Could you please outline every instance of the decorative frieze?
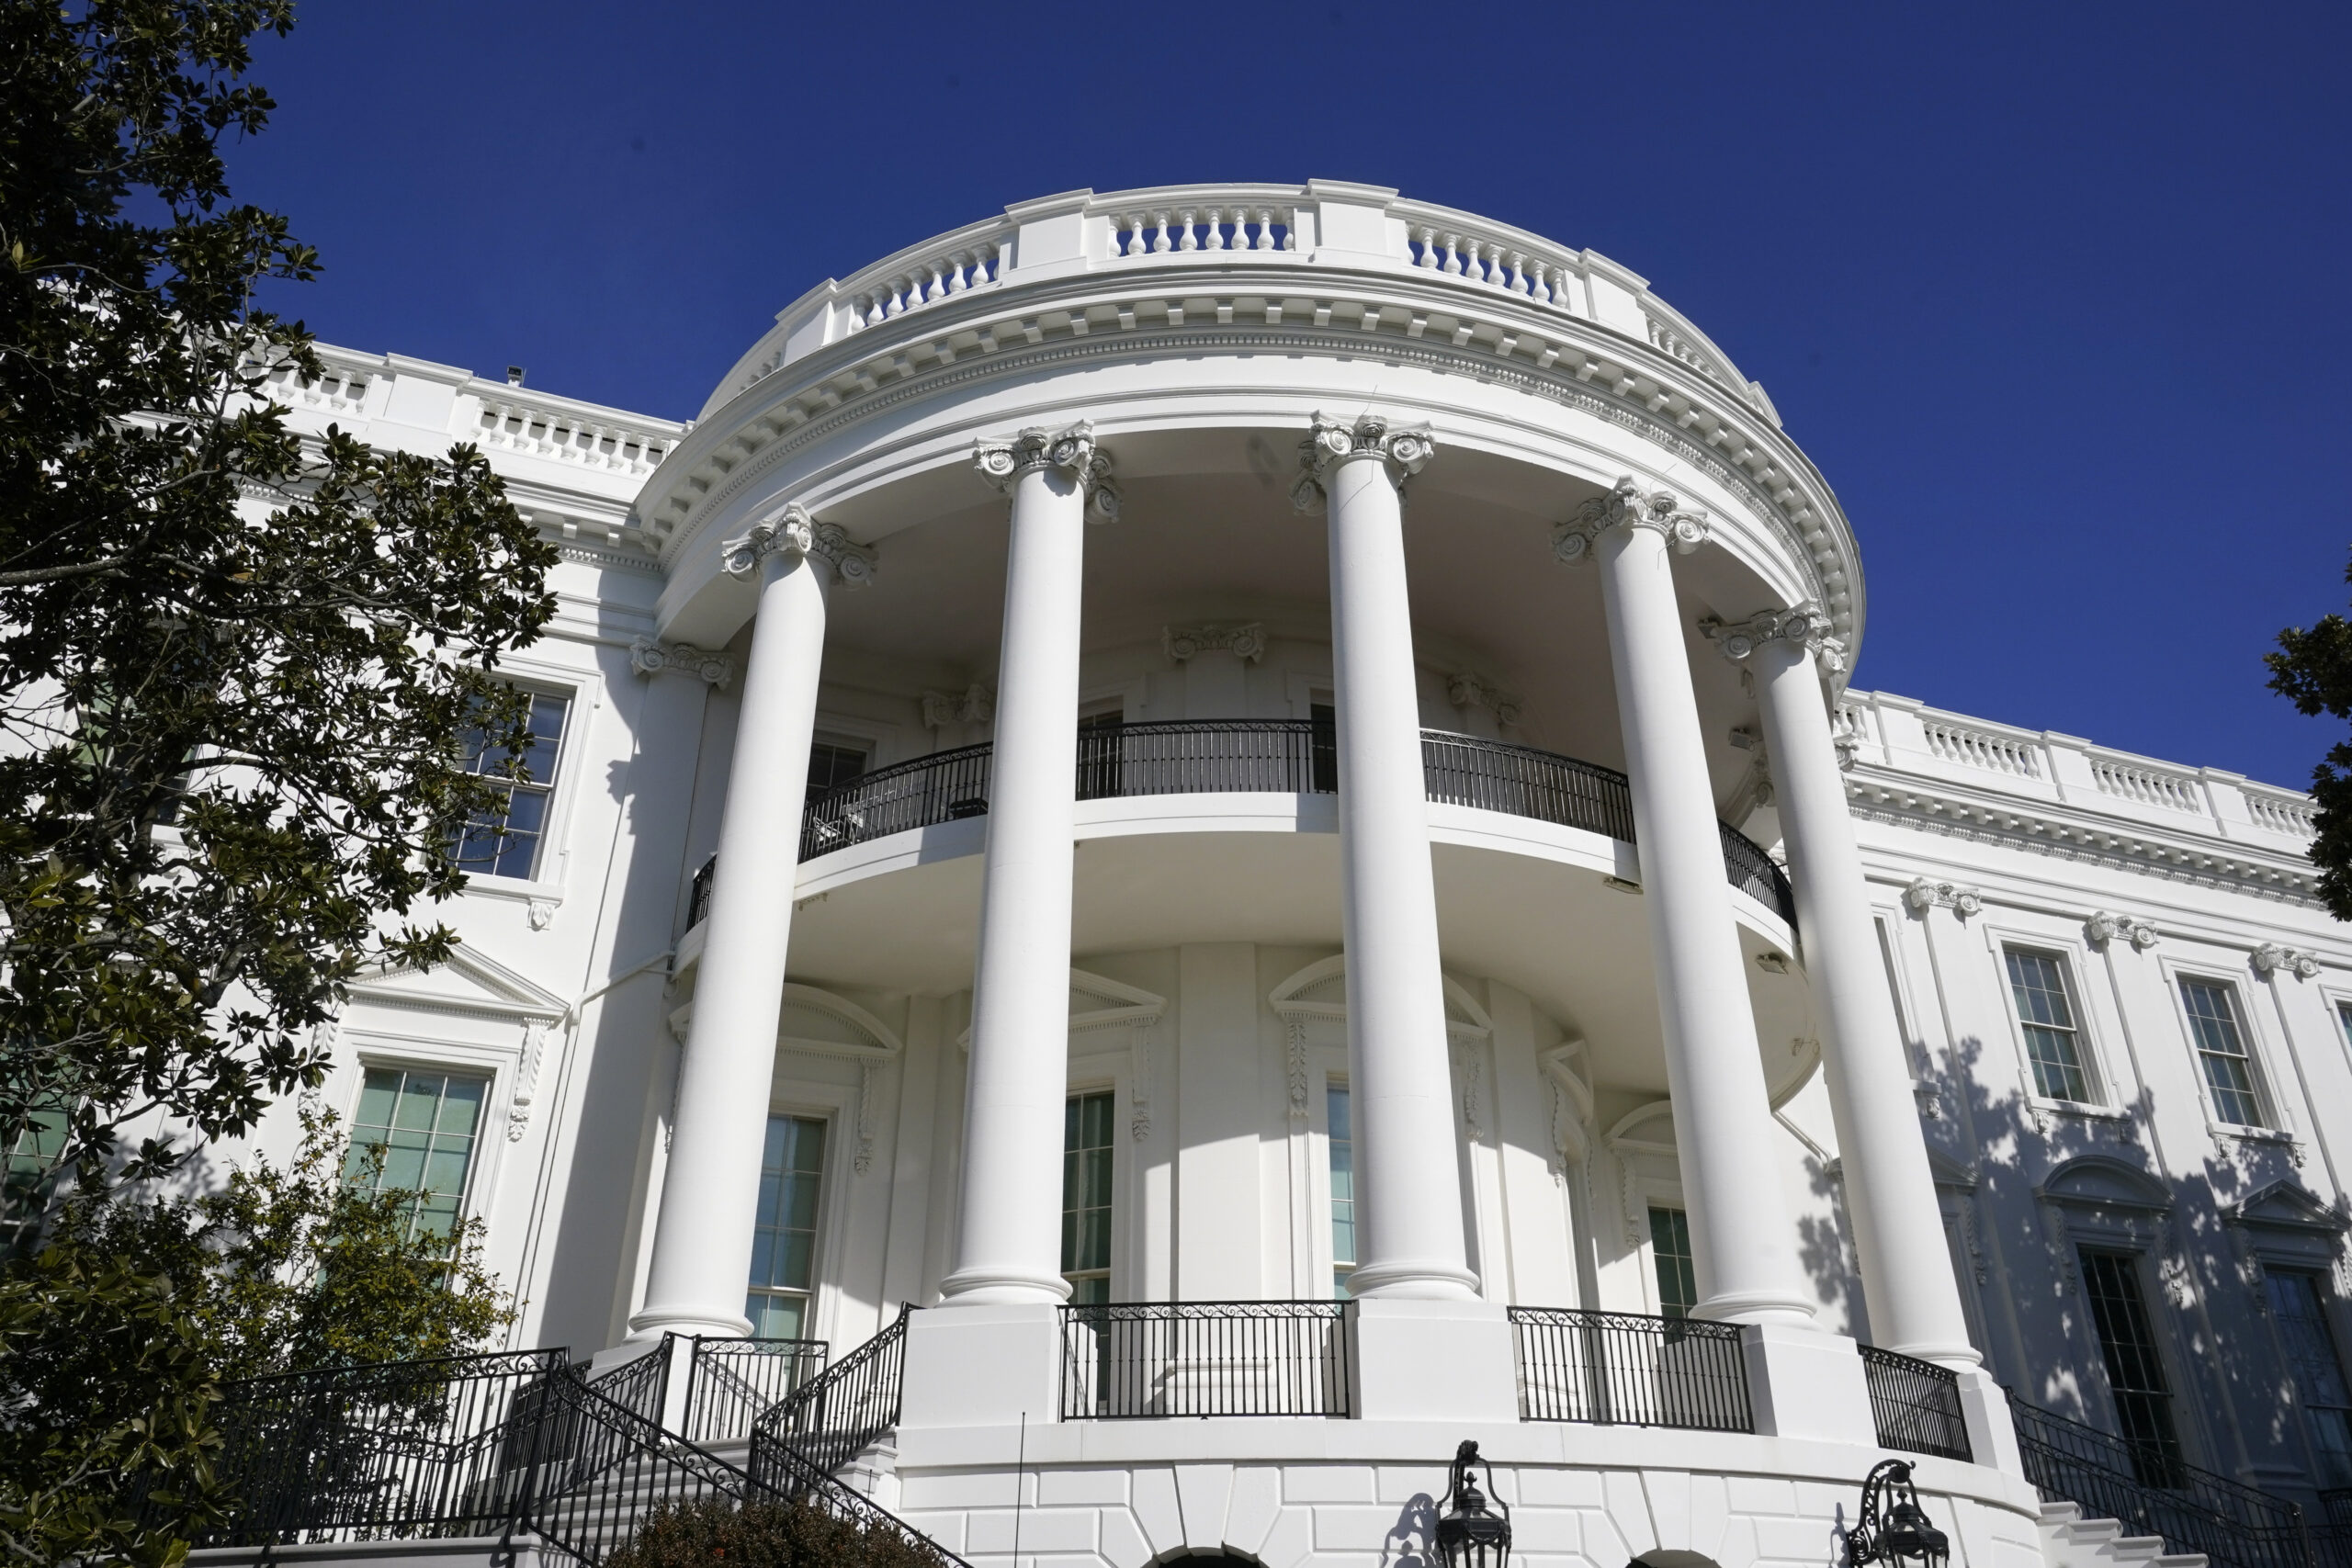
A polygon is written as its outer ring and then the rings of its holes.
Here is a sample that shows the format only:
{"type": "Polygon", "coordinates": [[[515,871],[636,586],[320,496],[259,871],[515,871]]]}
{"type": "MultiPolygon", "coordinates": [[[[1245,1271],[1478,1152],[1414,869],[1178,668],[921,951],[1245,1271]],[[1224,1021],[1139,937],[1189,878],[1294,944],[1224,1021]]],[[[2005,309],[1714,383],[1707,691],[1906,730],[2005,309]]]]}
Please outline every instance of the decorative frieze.
{"type": "Polygon", "coordinates": [[[1738,623],[1727,623],[1710,615],[1698,624],[1703,635],[1714,641],[1725,658],[1736,662],[1745,661],[1765,644],[1782,639],[1812,652],[1823,674],[1842,674],[1848,666],[1845,644],[1831,633],[1831,620],[1816,604],[1807,603],[1788,609],[1765,611],[1738,623]]]}
{"type": "Polygon", "coordinates": [[[1255,662],[1262,659],[1267,649],[1267,637],[1262,622],[1236,625],[1207,623],[1185,627],[1163,626],[1163,649],[1169,658],[1181,664],[1205,651],[1228,650],[1244,662],[1255,662]]]}
{"type": "Polygon", "coordinates": [[[2160,938],[2154,925],[2139,918],[2101,910],[2089,917],[2085,925],[2086,934],[2093,944],[2105,947],[2120,940],[2127,942],[2134,951],[2144,951],[2154,946],[2160,938]]]}
{"type": "Polygon", "coordinates": [[[1948,882],[1935,882],[1922,876],[1915,880],[1905,889],[1904,897],[1906,906],[1921,915],[1932,908],[1941,907],[1951,908],[1957,917],[1966,919],[1981,912],[1983,906],[1979,890],[1948,882]]]}
{"type": "Polygon", "coordinates": [[[993,721],[994,688],[976,682],[958,694],[928,689],[922,693],[921,701],[924,726],[934,730],[956,723],[986,726],[993,721]]]}
{"type": "Polygon", "coordinates": [[[1645,527],[1657,530],[1678,554],[1690,554],[1704,541],[1709,527],[1704,509],[1685,507],[1674,492],[1663,490],[1646,492],[1630,475],[1622,477],[1609,491],[1583,502],[1573,518],[1555,526],[1552,545],[1556,559],[1574,566],[1589,558],[1600,535],[1614,527],[1645,527]]]}
{"type": "Polygon", "coordinates": [[[2256,973],[2267,978],[2285,973],[2305,979],[2315,977],[2320,972],[2321,966],[2316,957],[2308,952],[2274,943],[2264,943],[2250,955],[2250,962],[2256,973]]]}
{"type": "Polygon", "coordinates": [[[1521,702],[1482,677],[1467,672],[1458,672],[1449,678],[1447,690],[1450,701],[1458,708],[1483,708],[1493,714],[1498,725],[1510,727],[1518,725],[1521,712],[1521,702]]]}
{"type": "Polygon", "coordinates": [[[681,642],[668,642],[640,636],[630,646],[631,668],[638,676],[650,678],[671,672],[695,677],[717,688],[726,689],[734,677],[734,661],[726,654],[681,642]]]}
{"type": "Polygon", "coordinates": [[[855,543],[836,525],[819,523],[797,502],[787,505],[774,516],[754,524],[743,536],[722,546],[722,566],[729,574],[740,579],[750,578],[768,556],[780,553],[823,558],[832,566],[839,581],[851,588],[864,587],[872,581],[876,570],[874,552],[855,543]]]}
{"type": "Polygon", "coordinates": [[[1310,432],[1300,446],[1302,472],[1290,493],[1295,506],[1301,512],[1318,512],[1326,502],[1328,478],[1334,465],[1349,459],[1377,456],[1386,461],[1399,484],[1419,472],[1437,452],[1433,436],[1427,423],[1394,426],[1386,417],[1367,412],[1351,423],[1339,421],[1318,412],[1313,417],[1310,432]]]}
{"type": "Polygon", "coordinates": [[[1006,442],[976,441],[973,458],[978,473],[1006,494],[1021,473],[1049,468],[1068,474],[1086,493],[1090,520],[1110,522],[1118,517],[1122,498],[1113,478],[1111,457],[1097,445],[1091,422],[1081,421],[1056,433],[1037,426],[1025,429],[1006,442]]]}

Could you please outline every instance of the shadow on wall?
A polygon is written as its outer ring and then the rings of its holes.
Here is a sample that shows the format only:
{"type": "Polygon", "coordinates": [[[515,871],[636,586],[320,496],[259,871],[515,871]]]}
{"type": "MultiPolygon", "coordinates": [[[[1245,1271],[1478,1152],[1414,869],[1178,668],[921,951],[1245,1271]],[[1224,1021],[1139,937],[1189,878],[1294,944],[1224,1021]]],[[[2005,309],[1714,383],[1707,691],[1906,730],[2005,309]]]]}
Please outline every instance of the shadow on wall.
{"type": "Polygon", "coordinates": [[[1442,1559],[1435,1546],[1436,1503],[1429,1494],[1417,1494],[1406,1504],[1382,1542],[1380,1568],[1441,1568],[1442,1559]]]}
{"type": "Polygon", "coordinates": [[[2233,1138],[2219,1155],[2200,1128],[2196,1165],[2182,1170],[2177,1114],[2169,1147],[2144,1085],[2131,1102],[2093,1114],[2057,1109],[2023,1092],[1992,1093],[1985,1081],[2014,1076],[2013,1051],[2002,1041],[1988,1068],[1985,1042],[1969,1035],[1954,1042],[1951,1075],[1930,1075],[1942,1111],[1922,1118],[1947,1209],[1959,1217],[1962,1290],[1980,1308],[1989,1370],[2021,1398],[2116,1434],[2121,1431],[2083,1273],[2086,1252],[2126,1258],[2153,1323],[2172,1416],[2188,1462],[2278,1490],[2286,1472],[2311,1473],[2312,1455],[2265,1282],[2264,1265],[2309,1268],[2327,1280],[2346,1217],[2302,1187],[2293,1143],[2233,1138]]]}
{"type": "Polygon", "coordinates": [[[1870,1339],[1869,1320],[1839,1168],[1809,1153],[1804,1163],[1810,1190],[1826,1202],[1827,1213],[1804,1215],[1798,1219],[1799,1259],[1822,1303],[1842,1311],[1846,1333],[1866,1342],[1870,1339]]]}

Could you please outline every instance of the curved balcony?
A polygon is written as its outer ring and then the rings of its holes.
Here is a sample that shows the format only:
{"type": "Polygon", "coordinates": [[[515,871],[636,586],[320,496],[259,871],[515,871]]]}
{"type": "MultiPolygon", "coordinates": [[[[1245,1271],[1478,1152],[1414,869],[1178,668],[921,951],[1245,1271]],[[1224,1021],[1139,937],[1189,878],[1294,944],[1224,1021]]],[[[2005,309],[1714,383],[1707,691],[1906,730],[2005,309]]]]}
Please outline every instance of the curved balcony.
{"type": "MultiPolygon", "coordinates": [[[[1207,793],[1336,794],[1340,784],[1336,736],[1331,727],[1305,719],[1154,722],[1088,726],[1079,735],[1077,794],[1080,799],[1207,793]]],[[[1636,838],[1628,781],[1623,773],[1540,750],[1444,731],[1423,730],[1422,750],[1428,799],[1567,826],[1631,843],[1636,838]]],[[[884,836],[987,813],[992,746],[985,743],[935,753],[866,774],[814,798],[806,810],[800,852],[802,861],[884,836]]],[[[1726,824],[1718,823],[1728,882],[1795,924],[1795,907],[1788,878],[1757,844],[1726,824]]],[[[688,916],[688,927],[700,923],[708,889],[708,867],[696,877],[688,916]]]]}

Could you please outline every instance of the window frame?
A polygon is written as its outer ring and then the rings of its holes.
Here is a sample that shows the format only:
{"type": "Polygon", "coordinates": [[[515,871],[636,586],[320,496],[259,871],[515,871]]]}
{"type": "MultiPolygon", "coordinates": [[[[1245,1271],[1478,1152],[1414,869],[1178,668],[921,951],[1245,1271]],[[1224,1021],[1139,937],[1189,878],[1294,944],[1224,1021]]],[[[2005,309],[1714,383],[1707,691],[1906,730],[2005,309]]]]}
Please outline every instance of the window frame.
{"type": "Polygon", "coordinates": [[[2188,1064],[2210,1135],[2291,1145],[2298,1135],[2269,1060],[2267,1043],[2254,1008],[2247,1001],[2247,987],[2236,974],[2211,963],[2166,959],[2162,965],[2176,1029],[2188,1054],[2188,1064]],[[2205,1054],[2190,1019],[2185,986],[2190,982],[2216,986],[2231,998],[2231,1012],[2243,1045],[2256,1111],[2266,1120],[2252,1123],[2222,1117],[2206,1070],[2205,1054]]]}
{"type": "MultiPolygon", "coordinates": [[[[838,1185],[835,1168],[842,1120],[835,1111],[772,1102],[768,1119],[780,1117],[814,1122],[822,1127],[824,1145],[816,1175],[820,1185],[810,1246],[808,1283],[801,1292],[805,1303],[800,1337],[805,1339],[826,1338],[816,1330],[825,1282],[828,1242],[837,1228],[831,1211],[838,1185]]],[[[753,1293],[787,1294],[790,1288],[754,1287],[747,1276],[743,1291],[747,1299],[753,1293]]],[[[755,1213],[753,1222],[753,1244],[756,1248],[758,1220],[755,1213]]]]}
{"type": "Polygon", "coordinates": [[[2068,954],[2062,950],[2004,940],[1996,949],[2010,1005],[2010,1012],[2028,1074],[2033,1078],[2037,1099],[2071,1105],[2099,1107],[2109,1101],[2089,1043],[2083,990],[2068,954]],[[2018,983],[2012,964],[2020,957],[2050,962],[2056,970],[2059,994],[2068,1009],[2072,1021],[2064,1029],[2075,1052],[2074,1070],[2082,1077],[2084,1091],[2080,1097],[2051,1095],[2041,1085],[2040,1064],[2034,1055],[2030,1031],[2034,1028],[2059,1029],[2058,1025],[2029,1023],[2017,997],[2018,983]]]}
{"type": "Polygon", "coordinates": [[[2319,1440],[2319,1422],[2314,1410],[2322,1408],[2352,1411],[2352,1405],[2315,1406],[2298,1374],[2268,1292],[2273,1277],[2290,1275],[2311,1280],[2318,1311],[2317,1320],[2335,1356],[2339,1376],[2352,1385],[2352,1359],[2346,1359],[2343,1320],[2346,1304],[2338,1293],[2331,1257],[2320,1256],[2305,1258],[2266,1254],[2256,1247],[2264,1314],[2269,1323],[2289,1398],[2301,1417],[2306,1450],[2313,1461],[2309,1483],[2315,1488],[2339,1488],[2352,1484],[2352,1479],[2331,1479],[2318,1473],[2324,1446],[2319,1440]]]}
{"type": "Polygon", "coordinates": [[[400,1042],[385,1036],[362,1034],[356,1040],[348,1066],[348,1083],[336,1086],[341,1105],[341,1130],[348,1146],[358,1140],[358,1109],[369,1072],[379,1070],[472,1077],[485,1081],[481,1119],[455,1217],[458,1223],[487,1221],[493,1206],[497,1179],[513,1109],[509,1101],[519,1055],[494,1048],[429,1048],[424,1042],[400,1042]]]}
{"type": "Polygon", "coordinates": [[[554,773],[548,789],[548,811],[531,875],[523,878],[482,871],[468,871],[467,896],[561,903],[567,886],[571,858],[570,832],[581,775],[586,771],[581,753],[583,735],[603,707],[603,682],[594,674],[539,661],[503,660],[499,676],[503,684],[530,694],[562,699],[568,704],[564,729],[557,744],[554,773]]]}
{"type": "MultiPolygon", "coordinates": [[[[1321,1224],[1316,1234],[1322,1265],[1320,1277],[1329,1283],[1334,1300],[1354,1298],[1338,1296],[1340,1263],[1337,1254],[1335,1230],[1337,1196],[1331,1181],[1333,1138],[1329,1118],[1333,1094],[1347,1095],[1350,1112],[1351,1188],[1351,1230],[1357,1235],[1355,1212],[1360,1200],[1360,1168],[1355,1158],[1360,1142],[1354,1137],[1357,1117],[1350,1082],[1344,1071],[1322,1075],[1323,1092],[1311,1112],[1315,1146],[1319,1155],[1314,1166],[1321,1224]]],[[[1351,1277],[1362,1259],[1353,1257],[1345,1265],[1351,1277]]]]}
{"type": "Polygon", "coordinates": [[[1983,934],[2024,1101],[2030,1110],[2051,1115],[2122,1121],[2130,1114],[2121,1103],[2121,1081],[2112,1070],[2103,1041],[2109,1037],[2123,1038],[2120,1027],[2109,1013],[2109,995],[2096,991],[2086,980],[2101,956],[2089,948],[2076,929],[2055,930],[1986,920],[1983,934]],[[2090,1099],[2077,1101],[2042,1094],[2008,970],[2007,952],[2013,948],[2058,959],[2069,1000],[2075,1009],[2077,1054],[2090,1099]]]}

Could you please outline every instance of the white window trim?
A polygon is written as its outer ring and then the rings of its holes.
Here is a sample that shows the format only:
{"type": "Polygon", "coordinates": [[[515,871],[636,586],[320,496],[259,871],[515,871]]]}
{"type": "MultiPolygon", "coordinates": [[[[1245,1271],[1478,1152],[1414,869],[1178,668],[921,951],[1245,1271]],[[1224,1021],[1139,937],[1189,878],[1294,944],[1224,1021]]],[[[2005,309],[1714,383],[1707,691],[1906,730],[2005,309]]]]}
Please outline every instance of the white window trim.
{"type": "MultiPolygon", "coordinates": [[[[1351,1090],[1344,1047],[1309,1045],[1309,1084],[1321,1086],[1322,1093],[1310,1092],[1307,1121],[1309,1155],[1308,1185],[1312,1213],[1308,1218],[1315,1280],[1322,1281],[1324,1291],[1330,1293],[1338,1267],[1331,1234],[1334,1200],[1330,1183],[1329,1090],[1351,1090]]],[[[1351,1119],[1356,1111],[1351,1097],[1351,1119]]],[[[1361,1263],[1351,1263],[1351,1270],[1361,1263]]]]}
{"type": "MultiPolygon", "coordinates": [[[[854,1174],[853,1167],[855,1087],[807,1078],[778,1077],[772,1084],[768,1113],[824,1121],[826,1128],[819,1224],[812,1250],[808,1314],[804,1320],[803,1337],[835,1342],[842,1299],[838,1255],[849,1227],[849,1208],[854,1174]]],[[[737,1288],[748,1297],[751,1289],[747,1274],[737,1288]]]]}
{"type": "Polygon", "coordinates": [[[469,1076],[486,1080],[481,1121],[458,1212],[461,1220],[487,1222],[496,1195],[498,1172],[506,1143],[507,1100],[520,1051],[397,1036],[377,1032],[355,1032],[346,1036],[354,1048],[345,1081],[335,1085],[334,1103],[340,1104],[340,1130],[347,1142],[356,1134],[356,1114],[368,1071],[375,1068],[469,1076]]]}
{"type": "Polygon", "coordinates": [[[2166,957],[2159,960],[2177,1033],[2185,1050],[2208,1133],[2217,1140],[2226,1138],[2292,1146],[2301,1137],[2277,1085],[2281,1081],[2273,1067],[2267,1042],[2248,998],[2248,987],[2242,976],[2213,963],[2166,957]],[[2265,1123],[2240,1123],[2224,1120],[2218,1114],[2196,1036],[2190,1026],[2181,983],[2185,978],[2209,982],[2225,987],[2233,998],[2233,1012],[2245,1044],[2258,1111],[2267,1119],[2265,1123]]]}
{"type": "Polygon", "coordinates": [[[2031,1110],[2051,1114],[2121,1122],[2130,1120],[2130,1111],[2119,1103],[2118,1080],[2102,1043],[2111,1023],[2104,1015],[2103,998],[2096,998],[2085,977],[2096,957],[2078,932],[2049,931],[1987,920],[1983,933],[1994,965],[1995,979],[2024,1100],[2031,1110]],[[2007,966],[2007,950],[2013,946],[2031,952],[2052,953],[2062,957],[2069,998],[2076,1013],[2076,1043],[2090,1097],[2086,1102],[2050,1098],[2040,1091],[2007,966]]]}
{"type": "Polygon", "coordinates": [[[534,694],[561,697],[568,701],[564,731],[559,742],[547,824],[541,834],[538,863],[530,879],[469,872],[465,896],[560,904],[565,895],[571,861],[571,829],[582,775],[587,770],[581,756],[585,732],[603,706],[603,684],[594,672],[530,660],[503,660],[498,675],[503,683],[534,694]]]}
{"type": "Polygon", "coordinates": [[[1286,677],[1285,693],[1293,719],[1303,721],[1313,719],[1312,708],[1320,698],[1326,705],[1336,706],[1335,683],[1333,676],[1328,673],[1291,671],[1286,677]]]}
{"type": "MultiPolygon", "coordinates": [[[[1081,1095],[1109,1092],[1113,1098],[1113,1187],[1109,1300],[1114,1303],[1146,1299],[1140,1277],[1140,1246],[1131,1244],[1140,1238],[1145,1220],[1138,1200],[1135,1151],[1136,1141],[1129,1133],[1132,1107],[1130,1074],[1125,1062],[1125,1031],[1119,1032],[1122,1044],[1114,1050],[1108,1043],[1080,1052],[1075,1036],[1066,1077],[1065,1101],[1081,1095]]],[[[1060,1278],[1058,1264],[1060,1180],[1057,1181],[1057,1278],[1060,1278]]],[[[1057,1150],[1066,1159],[1066,1143],[1057,1150]]]]}

